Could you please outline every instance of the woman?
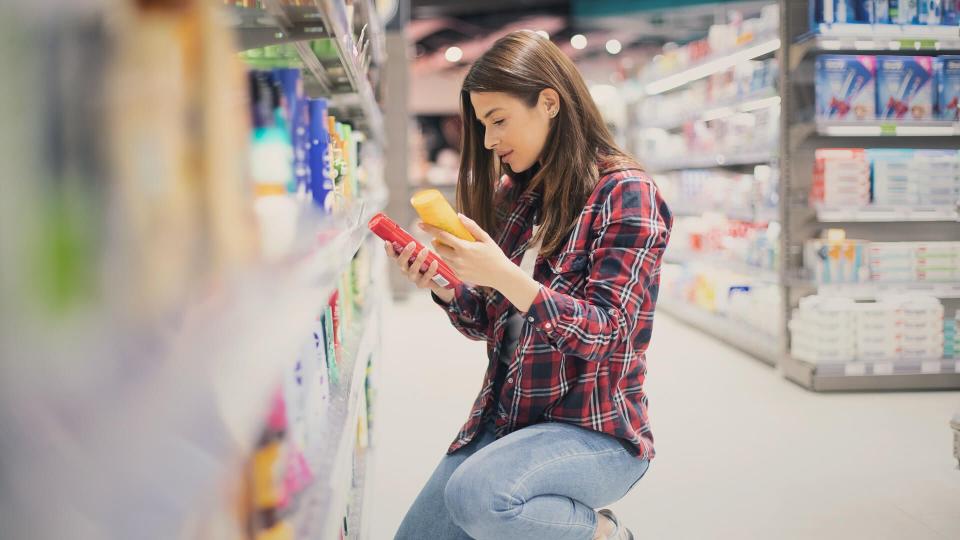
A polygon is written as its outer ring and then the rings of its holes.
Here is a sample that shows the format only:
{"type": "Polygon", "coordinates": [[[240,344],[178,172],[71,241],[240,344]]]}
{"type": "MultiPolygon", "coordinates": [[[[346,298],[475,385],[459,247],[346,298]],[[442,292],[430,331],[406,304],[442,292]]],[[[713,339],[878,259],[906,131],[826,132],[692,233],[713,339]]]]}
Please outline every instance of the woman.
{"type": "Polygon", "coordinates": [[[462,151],[457,198],[463,223],[479,241],[467,242],[421,223],[420,227],[434,236],[436,250],[466,284],[449,291],[433,284],[436,262],[423,270],[427,249],[413,258],[415,246],[384,245],[388,254],[417,286],[430,289],[457,329],[469,338],[486,341],[489,364],[482,388],[468,420],[405,517],[396,537],[400,539],[628,539],[634,536],[610,510],[594,510],[622,498],[644,475],[654,453],[642,383],[646,373],[644,354],[650,340],[661,258],[668,239],[672,219],[652,180],[612,140],[577,68],[551,41],[527,30],[504,36],[472,66],[461,88],[462,151]]]}

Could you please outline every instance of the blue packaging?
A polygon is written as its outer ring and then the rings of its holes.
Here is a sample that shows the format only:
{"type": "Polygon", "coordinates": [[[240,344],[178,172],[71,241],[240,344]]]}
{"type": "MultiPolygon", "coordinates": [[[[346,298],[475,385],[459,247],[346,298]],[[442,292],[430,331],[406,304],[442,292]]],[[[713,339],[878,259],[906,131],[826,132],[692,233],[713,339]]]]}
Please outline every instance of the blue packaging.
{"type": "Polygon", "coordinates": [[[902,24],[906,25],[919,24],[919,19],[918,0],[889,0],[889,15],[891,24],[902,24]]]}
{"type": "Polygon", "coordinates": [[[862,0],[868,13],[868,21],[875,24],[890,24],[889,4],[889,0],[862,0]]]}
{"type": "Polygon", "coordinates": [[[942,16],[943,0],[919,0],[919,23],[926,25],[941,25],[942,16]]]}
{"type": "Polygon", "coordinates": [[[858,2],[854,0],[834,0],[834,22],[841,23],[854,23],[864,21],[858,15],[858,11],[857,6],[858,2]]]}
{"type": "Polygon", "coordinates": [[[929,120],[933,118],[934,93],[933,68],[933,58],[926,56],[877,56],[877,117],[883,119],[910,120],[914,121],[929,120]]]}
{"type": "Polygon", "coordinates": [[[816,76],[816,113],[818,120],[865,121],[876,119],[876,58],[871,56],[837,55],[822,55],[817,57],[815,64],[816,76]]]}
{"type": "Polygon", "coordinates": [[[943,120],[960,121],[960,83],[960,56],[941,56],[934,60],[936,77],[937,95],[936,105],[937,111],[937,118],[943,120]]]}
{"type": "Polygon", "coordinates": [[[332,179],[327,174],[329,167],[328,147],[330,138],[327,132],[327,101],[323,99],[309,99],[309,130],[310,146],[308,155],[310,168],[310,190],[315,205],[325,212],[332,212],[333,206],[334,188],[332,179]]]}
{"type": "Polygon", "coordinates": [[[943,0],[941,23],[942,25],[955,26],[960,25],[960,0],[943,0]]]}

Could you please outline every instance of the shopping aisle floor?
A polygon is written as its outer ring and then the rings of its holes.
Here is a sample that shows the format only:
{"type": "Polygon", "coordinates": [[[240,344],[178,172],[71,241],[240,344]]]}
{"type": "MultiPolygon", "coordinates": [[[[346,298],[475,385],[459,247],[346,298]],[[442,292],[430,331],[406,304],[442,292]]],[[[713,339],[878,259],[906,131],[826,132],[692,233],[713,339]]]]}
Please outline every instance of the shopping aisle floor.
{"type": "MultiPolygon", "coordinates": [[[[774,370],[660,313],[657,318],[649,359],[648,391],[658,454],[644,480],[614,508],[641,539],[960,539],[960,472],[952,455],[950,417],[960,406],[960,392],[814,395],[784,380],[774,370]]],[[[369,505],[372,540],[390,540],[404,514],[465,419],[478,390],[485,364],[483,344],[467,341],[450,326],[443,312],[421,293],[416,298],[385,307],[384,361],[379,371],[372,498],[369,505]]]]}

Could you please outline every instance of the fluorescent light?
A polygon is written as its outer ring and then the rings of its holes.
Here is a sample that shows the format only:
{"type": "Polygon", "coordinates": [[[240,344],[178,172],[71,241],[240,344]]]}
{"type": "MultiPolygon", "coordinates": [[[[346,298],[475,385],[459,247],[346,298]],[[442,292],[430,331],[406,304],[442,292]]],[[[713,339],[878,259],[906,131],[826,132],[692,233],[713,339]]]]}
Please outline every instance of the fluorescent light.
{"type": "Polygon", "coordinates": [[[618,54],[622,50],[622,46],[620,42],[615,39],[611,39],[606,42],[606,49],[609,54],[614,55],[618,54]]]}
{"type": "Polygon", "coordinates": [[[543,30],[537,30],[536,33],[541,36],[545,39],[550,39],[549,33],[543,30]]]}
{"type": "Polygon", "coordinates": [[[582,34],[577,34],[572,36],[570,40],[571,45],[574,49],[581,50],[587,47],[587,38],[582,34]]]}
{"type": "Polygon", "coordinates": [[[450,46],[445,52],[445,56],[446,60],[452,63],[458,62],[462,59],[463,55],[462,49],[456,46],[450,46]]]}
{"type": "Polygon", "coordinates": [[[765,98],[747,102],[740,106],[740,110],[744,112],[748,112],[776,106],[780,105],[781,101],[781,96],[772,96],[774,97],[765,98]]]}
{"type": "Polygon", "coordinates": [[[645,89],[648,95],[657,95],[692,82],[726,70],[742,62],[759,57],[779,49],[781,45],[780,39],[777,38],[723,57],[717,58],[646,85],[645,89]]]}

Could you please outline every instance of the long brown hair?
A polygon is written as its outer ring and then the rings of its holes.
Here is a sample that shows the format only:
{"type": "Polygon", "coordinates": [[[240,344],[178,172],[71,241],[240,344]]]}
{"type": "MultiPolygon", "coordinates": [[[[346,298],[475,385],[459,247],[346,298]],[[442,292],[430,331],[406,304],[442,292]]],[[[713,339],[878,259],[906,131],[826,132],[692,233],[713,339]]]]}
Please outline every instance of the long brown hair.
{"type": "Polygon", "coordinates": [[[494,236],[499,229],[494,197],[500,173],[509,173],[529,190],[540,190],[543,196],[540,217],[542,246],[541,251],[546,256],[560,250],[599,179],[601,168],[639,168],[635,160],[617,146],[608,130],[583,78],[571,60],[551,41],[532,31],[520,30],[509,34],[500,39],[473,64],[465,78],[461,89],[462,151],[457,192],[457,201],[461,211],[494,236]],[[477,118],[470,99],[470,92],[502,92],[520,99],[529,107],[536,105],[541,91],[552,87],[559,95],[559,114],[553,119],[540,161],[541,166],[517,175],[497,159],[495,153],[484,146],[484,127],[477,118]]]}

